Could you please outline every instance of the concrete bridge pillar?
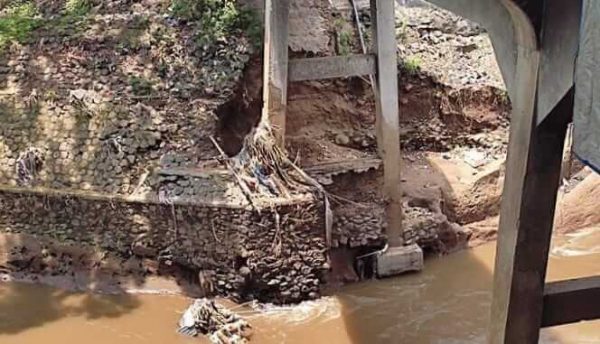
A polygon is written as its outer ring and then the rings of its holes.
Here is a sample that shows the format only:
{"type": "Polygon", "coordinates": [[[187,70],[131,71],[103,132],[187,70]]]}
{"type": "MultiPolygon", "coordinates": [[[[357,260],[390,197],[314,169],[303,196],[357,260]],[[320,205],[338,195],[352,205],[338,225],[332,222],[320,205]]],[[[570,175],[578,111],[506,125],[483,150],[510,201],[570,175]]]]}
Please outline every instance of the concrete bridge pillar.
{"type": "Polygon", "coordinates": [[[566,131],[573,114],[573,98],[575,60],[578,48],[582,1],[535,0],[431,0],[436,4],[484,25],[490,34],[513,106],[505,182],[502,201],[494,278],[494,292],[489,337],[489,343],[538,343],[540,328],[586,319],[593,315],[600,316],[600,305],[592,315],[589,304],[594,295],[600,295],[600,278],[546,284],[545,279],[566,131]]]}

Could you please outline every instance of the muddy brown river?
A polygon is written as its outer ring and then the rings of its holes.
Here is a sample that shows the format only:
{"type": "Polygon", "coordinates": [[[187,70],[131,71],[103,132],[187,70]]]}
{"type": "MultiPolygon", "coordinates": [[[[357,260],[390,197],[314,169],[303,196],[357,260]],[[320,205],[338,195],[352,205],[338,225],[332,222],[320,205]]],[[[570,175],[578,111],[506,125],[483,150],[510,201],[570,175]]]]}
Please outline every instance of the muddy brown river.
{"type": "MultiPolygon", "coordinates": [[[[261,313],[241,306],[238,311],[246,316],[256,329],[252,343],[325,343],[330,344],[355,343],[484,343],[490,304],[494,244],[440,258],[428,259],[424,272],[387,280],[366,282],[342,288],[336,295],[317,301],[286,308],[271,307],[261,313]]],[[[181,296],[140,294],[120,296],[106,296],[68,292],[40,286],[11,283],[0,284],[0,344],[75,343],[97,344],[170,343],[208,343],[203,339],[186,338],[174,332],[180,313],[189,305],[189,300],[181,296]]],[[[600,227],[555,240],[549,270],[549,280],[554,280],[600,274],[600,227]]],[[[543,330],[542,343],[600,343],[600,322],[588,322],[543,330]]]]}

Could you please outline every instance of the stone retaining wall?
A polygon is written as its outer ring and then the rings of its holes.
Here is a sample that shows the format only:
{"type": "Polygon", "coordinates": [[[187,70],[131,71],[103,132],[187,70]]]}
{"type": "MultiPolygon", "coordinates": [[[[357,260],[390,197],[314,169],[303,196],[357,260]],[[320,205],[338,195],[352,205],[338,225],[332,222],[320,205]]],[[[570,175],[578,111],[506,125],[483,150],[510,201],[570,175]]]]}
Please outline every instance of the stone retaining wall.
{"type": "MultiPolygon", "coordinates": [[[[350,204],[345,207],[334,208],[334,218],[332,242],[332,248],[345,247],[352,249],[357,248],[383,248],[387,240],[386,234],[387,222],[383,206],[374,204],[368,206],[364,205],[359,207],[350,204]]],[[[409,203],[403,205],[403,234],[405,242],[408,245],[416,243],[425,249],[429,249],[438,252],[445,252],[461,244],[466,244],[465,238],[459,237],[464,235],[462,228],[458,225],[449,221],[446,215],[444,215],[439,207],[431,206],[431,210],[426,203],[417,205],[409,203]]]]}
{"type": "Polygon", "coordinates": [[[323,226],[320,225],[318,208],[307,203],[275,207],[258,212],[249,208],[185,204],[164,204],[118,201],[105,197],[89,198],[77,196],[50,194],[25,190],[0,191],[0,228],[5,232],[30,234],[56,239],[64,242],[73,241],[92,245],[127,256],[135,255],[146,257],[170,264],[178,264],[199,272],[212,286],[218,294],[244,300],[254,298],[264,301],[284,303],[319,297],[323,273],[327,268],[326,249],[323,226]]]}

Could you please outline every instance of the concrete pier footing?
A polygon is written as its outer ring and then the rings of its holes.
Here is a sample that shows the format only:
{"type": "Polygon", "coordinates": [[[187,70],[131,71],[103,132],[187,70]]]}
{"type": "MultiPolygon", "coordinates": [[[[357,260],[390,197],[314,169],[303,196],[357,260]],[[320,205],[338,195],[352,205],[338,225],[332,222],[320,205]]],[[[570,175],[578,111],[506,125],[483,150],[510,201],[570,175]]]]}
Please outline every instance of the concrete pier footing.
{"type": "Polygon", "coordinates": [[[377,274],[379,278],[393,276],[408,272],[413,272],[422,270],[424,266],[423,250],[416,244],[406,246],[392,247],[381,254],[377,256],[377,274]]]}

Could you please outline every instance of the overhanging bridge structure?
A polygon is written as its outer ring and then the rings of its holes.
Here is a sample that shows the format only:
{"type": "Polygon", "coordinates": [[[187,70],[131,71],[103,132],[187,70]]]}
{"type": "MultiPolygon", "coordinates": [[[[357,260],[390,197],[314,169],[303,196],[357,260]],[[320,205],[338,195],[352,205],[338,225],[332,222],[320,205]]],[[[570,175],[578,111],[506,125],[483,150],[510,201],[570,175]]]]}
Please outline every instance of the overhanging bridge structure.
{"type": "MultiPolygon", "coordinates": [[[[567,126],[573,120],[574,110],[583,103],[599,105],[581,98],[593,84],[585,81],[589,76],[575,80],[577,68],[585,74],[581,65],[586,60],[596,60],[600,51],[596,48],[586,53],[597,55],[581,58],[580,44],[591,45],[581,37],[591,34],[584,29],[597,19],[589,16],[591,9],[600,9],[594,0],[432,0],[433,3],[484,25],[488,31],[513,105],[505,181],[502,202],[494,278],[494,291],[489,339],[491,343],[538,343],[540,328],[600,318],[600,276],[545,284],[546,272],[567,126]]],[[[578,116],[593,116],[594,109],[579,110],[578,116]]],[[[594,135],[591,139],[597,143],[600,135],[600,126],[596,126],[594,135]]]]}
{"type": "MultiPolygon", "coordinates": [[[[494,291],[489,337],[490,343],[525,344],[538,342],[540,328],[600,318],[600,276],[546,284],[545,279],[567,127],[573,118],[576,96],[575,73],[585,10],[594,0],[430,0],[434,4],[481,24],[489,33],[513,108],[495,268],[494,291]]],[[[371,54],[294,60],[288,60],[288,24],[289,0],[265,0],[265,37],[264,116],[268,117],[276,129],[279,141],[285,141],[285,124],[288,82],[365,75],[372,75],[375,82],[377,141],[384,166],[384,191],[389,200],[386,212],[390,242],[394,246],[402,246],[402,218],[400,180],[400,160],[397,62],[395,28],[395,0],[371,0],[374,40],[371,54]]]]}

